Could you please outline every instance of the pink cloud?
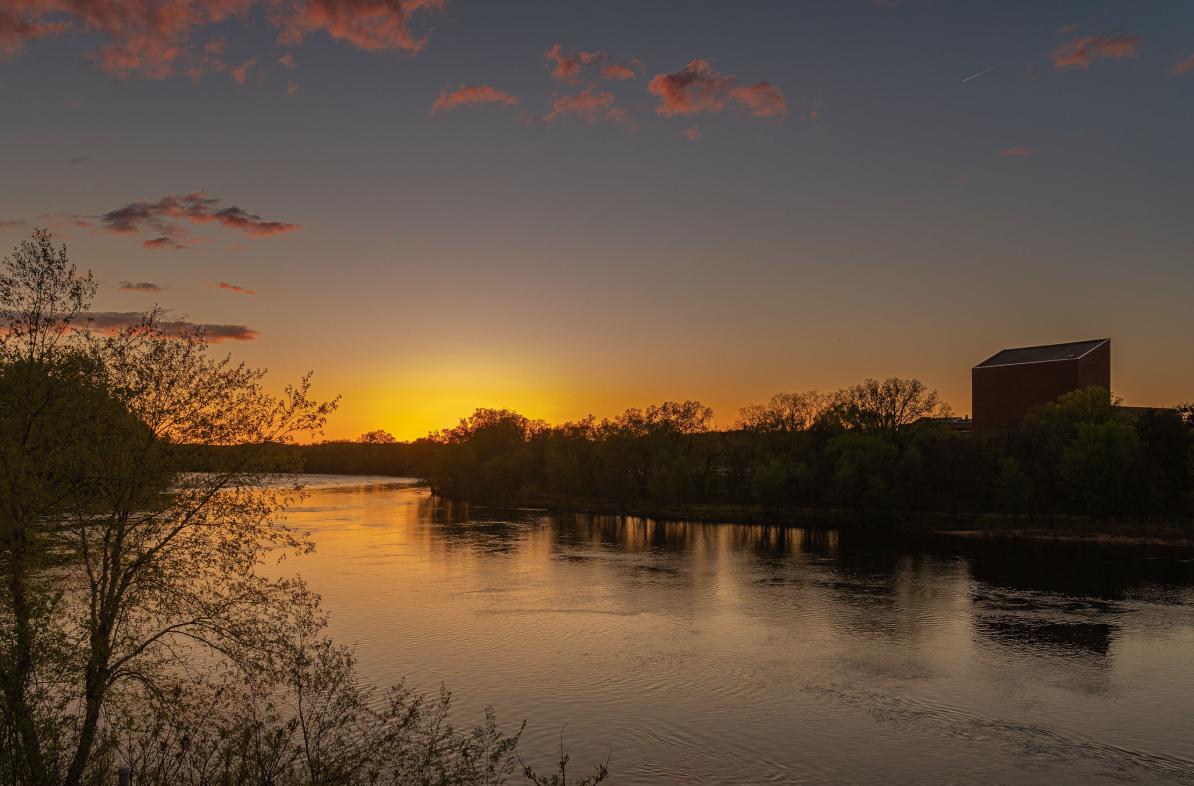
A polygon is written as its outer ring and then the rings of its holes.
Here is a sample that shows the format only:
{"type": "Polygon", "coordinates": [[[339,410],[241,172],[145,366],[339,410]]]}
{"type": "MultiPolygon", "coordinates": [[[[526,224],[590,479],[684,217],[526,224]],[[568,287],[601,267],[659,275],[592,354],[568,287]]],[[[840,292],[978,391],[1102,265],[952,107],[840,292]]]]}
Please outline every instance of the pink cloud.
{"type": "Polygon", "coordinates": [[[1021,146],[1007,148],[1001,151],[1001,155],[1005,157],[1030,157],[1034,152],[1032,148],[1021,146]]]}
{"type": "Polygon", "coordinates": [[[273,0],[274,10],[270,12],[271,21],[280,28],[279,41],[285,44],[299,44],[309,34],[322,30],[330,37],[366,51],[404,51],[411,54],[419,53],[428,43],[428,36],[416,36],[411,30],[411,21],[421,12],[444,10],[447,0],[273,0]]]}
{"type": "Polygon", "coordinates": [[[682,132],[682,133],[689,141],[694,142],[698,141],[702,137],[702,132],[696,128],[689,128],[682,132]]]}
{"type": "Polygon", "coordinates": [[[215,37],[207,42],[198,55],[193,54],[189,55],[189,64],[186,70],[187,76],[197,83],[207,71],[219,72],[226,69],[227,65],[222,59],[227,43],[223,37],[215,37]]]}
{"type": "MultiPolygon", "coordinates": [[[[636,74],[633,68],[622,63],[612,62],[607,54],[600,50],[589,52],[580,51],[575,54],[567,54],[560,44],[556,43],[544,53],[544,59],[553,62],[551,74],[554,79],[570,84],[579,84],[585,67],[601,65],[600,73],[602,78],[616,81],[634,79],[636,74]]],[[[631,63],[639,63],[633,57],[631,63]]]]}
{"type": "Polygon", "coordinates": [[[461,85],[454,91],[443,90],[431,106],[431,114],[435,114],[441,111],[449,111],[460,106],[495,104],[513,106],[519,103],[518,98],[504,91],[494,88],[487,84],[471,86],[461,85]]]}
{"type": "Polygon", "coordinates": [[[602,74],[605,79],[612,80],[630,80],[636,78],[636,74],[634,70],[628,66],[618,63],[613,63],[603,67],[602,74]]]}
{"type": "Polygon", "coordinates": [[[748,109],[749,114],[755,117],[777,117],[786,115],[789,111],[783,96],[779,89],[769,82],[763,81],[752,85],[736,87],[731,92],[731,97],[748,109]]]}
{"type": "Polygon", "coordinates": [[[666,116],[692,115],[704,112],[721,112],[732,102],[739,104],[755,117],[775,117],[787,114],[788,109],[781,91],[769,82],[764,81],[749,85],[740,85],[734,76],[718,74],[706,59],[692,60],[681,72],[657,74],[648,84],[648,91],[661,99],[656,113],[666,116]]]}
{"type": "Polygon", "coordinates": [[[1067,24],[1060,27],[1057,33],[1058,36],[1071,34],[1076,33],[1078,29],[1077,25],[1073,24],[1067,24]]]}
{"type": "Polygon", "coordinates": [[[243,84],[247,77],[248,70],[256,64],[256,59],[249,59],[231,70],[231,77],[239,84],[243,84]]]}
{"type": "Polygon", "coordinates": [[[1109,36],[1083,36],[1064,43],[1054,48],[1050,53],[1054,68],[1060,70],[1070,68],[1078,68],[1087,69],[1093,61],[1103,59],[1124,59],[1136,56],[1141,37],[1137,35],[1126,35],[1118,34],[1109,36]]]}
{"type": "Polygon", "coordinates": [[[427,36],[412,33],[412,23],[423,14],[444,9],[448,0],[4,0],[0,5],[0,56],[18,55],[29,41],[71,32],[97,35],[103,42],[90,56],[104,72],[123,77],[165,78],[181,68],[195,80],[212,62],[211,53],[198,49],[192,40],[202,29],[239,17],[248,17],[256,7],[263,8],[267,21],[278,30],[279,43],[297,45],[310,35],[321,31],[331,38],[368,51],[403,51],[414,55],[427,44],[427,36]]]}
{"type": "Polygon", "coordinates": [[[68,26],[66,22],[49,22],[39,18],[42,14],[27,12],[31,9],[23,9],[21,3],[17,3],[15,8],[0,6],[0,58],[13,56],[23,51],[26,42],[41,38],[55,36],[64,32],[68,26]]]}
{"type": "Polygon", "coordinates": [[[212,285],[217,288],[244,295],[257,295],[256,291],[251,290],[226,282],[222,281],[212,285]]]}
{"type": "Polygon", "coordinates": [[[185,61],[192,48],[190,40],[196,30],[248,12],[254,0],[159,0],[155,3],[148,0],[10,0],[5,11],[0,12],[0,45],[9,55],[20,52],[25,42],[37,38],[71,31],[98,34],[104,41],[90,56],[103,71],[118,76],[136,75],[151,78],[162,78],[173,73],[176,65],[185,61]]]}
{"type": "Polygon", "coordinates": [[[557,95],[553,101],[551,111],[544,117],[545,121],[551,122],[564,117],[573,116],[581,119],[588,124],[593,124],[601,120],[632,126],[634,122],[623,108],[615,106],[615,96],[609,91],[597,91],[591,87],[573,95],[557,95]]]}
{"type": "Polygon", "coordinates": [[[1184,75],[1194,70],[1194,53],[1191,53],[1189,56],[1177,62],[1169,69],[1169,73],[1173,75],[1184,75]]]}
{"type": "Polygon", "coordinates": [[[287,95],[294,95],[299,92],[299,88],[297,84],[290,80],[287,85],[286,92],[287,95]]]}
{"type": "Polygon", "coordinates": [[[293,54],[285,54],[277,59],[276,62],[286,68],[295,68],[296,65],[293,54]]]}
{"type": "Polygon", "coordinates": [[[554,62],[552,77],[558,80],[572,84],[578,83],[582,67],[601,61],[606,57],[602,51],[588,52],[580,52],[575,55],[569,55],[564,52],[560,44],[556,43],[548,50],[544,52],[544,59],[554,62]]]}

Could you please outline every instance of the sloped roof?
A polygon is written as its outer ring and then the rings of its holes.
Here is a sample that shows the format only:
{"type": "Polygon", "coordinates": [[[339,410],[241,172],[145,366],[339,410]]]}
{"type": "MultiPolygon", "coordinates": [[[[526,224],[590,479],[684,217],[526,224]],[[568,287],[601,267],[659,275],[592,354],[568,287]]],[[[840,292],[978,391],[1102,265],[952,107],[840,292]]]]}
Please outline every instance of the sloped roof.
{"type": "Polygon", "coordinates": [[[1107,342],[1108,338],[1029,347],[1003,349],[975,367],[977,368],[1070,360],[1080,358],[1107,342]]]}

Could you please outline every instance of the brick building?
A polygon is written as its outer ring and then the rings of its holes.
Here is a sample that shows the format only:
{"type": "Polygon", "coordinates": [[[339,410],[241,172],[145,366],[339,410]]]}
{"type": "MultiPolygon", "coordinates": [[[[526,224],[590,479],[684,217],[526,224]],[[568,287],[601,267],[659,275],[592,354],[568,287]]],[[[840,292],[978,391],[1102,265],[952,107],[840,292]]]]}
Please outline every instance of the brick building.
{"type": "Polygon", "coordinates": [[[1001,350],[972,369],[972,414],[974,431],[987,431],[1007,429],[1019,423],[1032,408],[1054,400],[1065,393],[1088,387],[1097,386],[1110,390],[1110,338],[1085,341],[1001,350]]]}

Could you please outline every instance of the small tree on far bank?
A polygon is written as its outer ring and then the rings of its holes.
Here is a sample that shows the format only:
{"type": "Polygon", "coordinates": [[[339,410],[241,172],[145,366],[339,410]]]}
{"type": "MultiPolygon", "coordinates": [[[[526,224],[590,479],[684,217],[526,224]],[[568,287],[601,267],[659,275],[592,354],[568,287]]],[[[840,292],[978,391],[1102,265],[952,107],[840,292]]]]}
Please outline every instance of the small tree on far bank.
{"type": "Polygon", "coordinates": [[[832,403],[831,397],[814,390],[805,392],[774,394],[767,403],[748,406],[740,409],[737,426],[748,431],[789,433],[809,430],[829,409],[832,403]]]}
{"type": "Polygon", "coordinates": [[[936,390],[930,390],[921,380],[892,377],[881,381],[869,379],[833,394],[832,413],[849,429],[893,435],[925,418],[948,417],[952,411],[936,390]]]}

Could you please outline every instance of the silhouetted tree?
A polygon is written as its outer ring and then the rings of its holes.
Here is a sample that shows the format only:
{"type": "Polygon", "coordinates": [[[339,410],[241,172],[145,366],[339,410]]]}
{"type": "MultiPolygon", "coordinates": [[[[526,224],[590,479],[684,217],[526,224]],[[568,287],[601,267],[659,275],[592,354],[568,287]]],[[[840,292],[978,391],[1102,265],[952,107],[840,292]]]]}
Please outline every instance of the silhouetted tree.
{"type": "Polygon", "coordinates": [[[828,412],[833,402],[830,397],[813,390],[801,393],[777,393],[765,404],[752,405],[739,410],[738,427],[746,430],[765,432],[789,432],[806,431],[828,412]]]}
{"type": "Polygon", "coordinates": [[[421,464],[438,494],[495,502],[541,502],[561,499],[615,501],[630,508],[643,503],[754,503],[770,509],[829,507],[871,512],[933,510],[956,514],[998,511],[1008,513],[1069,512],[1096,515],[1136,512],[1192,513],[1194,430],[1180,409],[1132,414],[1102,389],[1075,391],[1032,413],[1021,426],[1003,437],[959,434],[943,421],[950,408],[918,380],[890,379],[882,383],[871,380],[832,394],[779,394],[767,404],[744,409],[735,431],[711,433],[712,410],[697,402],[667,402],[600,421],[585,419],[553,428],[507,411],[482,410],[429,442],[421,464]]]}
{"type": "Polygon", "coordinates": [[[936,390],[929,390],[925,384],[916,378],[908,380],[893,377],[881,382],[872,378],[833,394],[832,410],[846,427],[863,431],[875,431],[893,434],[926,418],[946,417],[951,413],[950,407],[942,401],[936,390]]]}
{"type": "Polygon", "coordinates": [[[309,400],[306,380],[277,399],[260,386],[262,373],[208,358],[201,332],[166,336],[152,315],[143,323],[102,339],[74,327],[94,291],[89,274],[78,275],[63,250],[53,251],[48,233],[39,232],[6,260],[0,288],[5,333],[0,342],[0,559],[4,585],[0,661],[4,733],[14,744],[5,764],[19,781],[38,783],[83,783],[97,752],[114,741],[103,726],[104,708],[117,696],[139,695],[147,703],[164,701],[194,675],[204,673],[214,653],[247,669],[268,659],[277,630],[315,619],[313,602],[299,583],[257,578],[253,567],[274,549],[305,548],[305,540],[277,522],[274,515],[297,493],[292,484],[278,484],[275,446],[299,432],[317,429],[333,406],[309,400]],[[214,473],[177,472],[176,446],[188,443],[239,445],[214,473]]]}

